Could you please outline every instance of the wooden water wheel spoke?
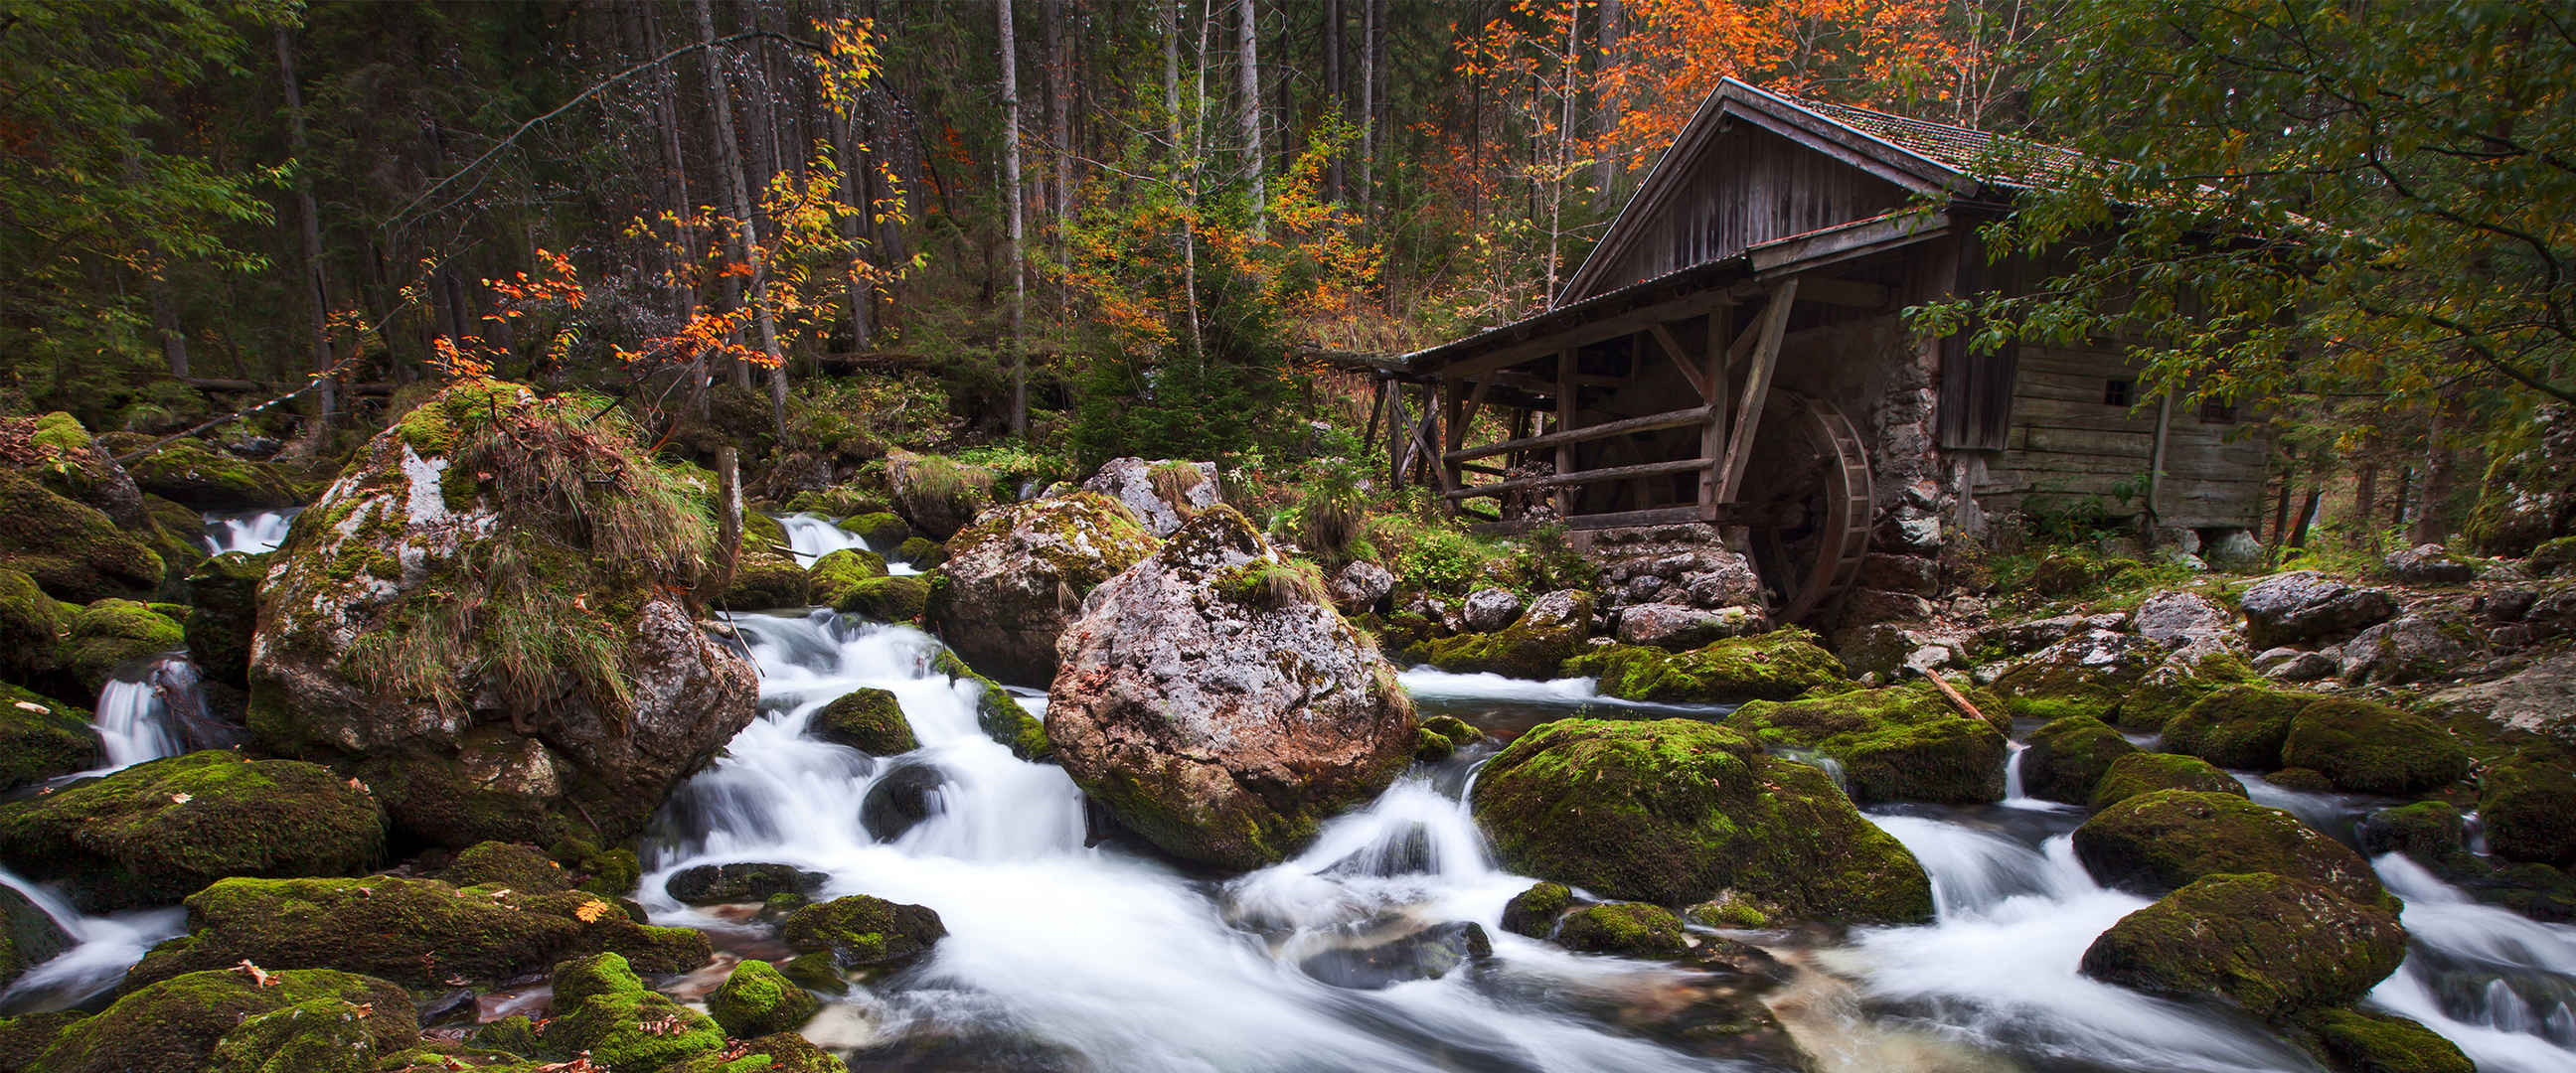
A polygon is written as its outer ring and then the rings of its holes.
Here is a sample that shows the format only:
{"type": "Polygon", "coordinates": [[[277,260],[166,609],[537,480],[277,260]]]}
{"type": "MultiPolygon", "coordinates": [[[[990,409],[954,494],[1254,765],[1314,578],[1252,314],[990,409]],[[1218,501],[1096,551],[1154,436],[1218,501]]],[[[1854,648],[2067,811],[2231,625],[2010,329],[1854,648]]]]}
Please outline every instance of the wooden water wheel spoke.
{"type": "Polygon", "coordinates": [[[1831,404],[1784,392],[1775,394],[1765,412],[1749,472],[1752,476],[1738,501],[1757,510],[1767,522],[1755,530],[1757,563],[1764,578],[1776,591],[1779,618],[1790,623],[1807,619],[1856,582],[1867,553],[1873,500],[1872,478],[1864,443],[1852,423],[1831,404]]]}

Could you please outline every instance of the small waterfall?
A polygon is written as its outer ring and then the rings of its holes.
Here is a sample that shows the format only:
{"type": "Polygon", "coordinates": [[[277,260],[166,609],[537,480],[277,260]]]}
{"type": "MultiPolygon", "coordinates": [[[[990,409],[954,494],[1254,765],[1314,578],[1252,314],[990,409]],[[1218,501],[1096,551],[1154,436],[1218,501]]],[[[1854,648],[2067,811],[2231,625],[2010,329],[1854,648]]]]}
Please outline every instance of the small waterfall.
{"type": "Polygon", "coordinates": [[[224,514],[204,515],[207,532],[202,540],[216,554],[239,551],[257,554],[272,551],[282,545],[293,519],[303,507],[224,514]]]}
{"type": "Polygon", "coordinates": [[[161,684],[148,677],[136,680],[111,680],[102,687],[93,724],[102,742],[105,766],[92,774],[113,771],[185,752],[179,735],[171,721],[161,684]]]}
{"type": "Polygon", "coordinates": [[[154,945],[185,931],[185,910],[174,907],[85,917],[45,886],[31,883],[0,867],[0,883],[22,894],[66,933],[76,945],[23,973],[0,991],[0,1017],[70,1008],[111,991],[122,981],[126,970],[154,945]]]}
{"type": "Polygon", "coordinates": [[[2029,746],[2021,741],[2008,741],[2009,752],[2005,765],[2005,785],[2004,798],[1999,804],[2004,807],[2029,811],[2070,813],[2080,811],[2079,806],[2033,797],[2027,793],[2023,773],[2023,766],[2029,746]]]}
{"type": "Polygon", "coordinates": [[[2576,1068],[2576,927],[2541,923],[2475,900],[2404,856],[2391,853],[2372,861],[2386,887],[2404,902],[2402,921],[2409,932],[2409,956],[2403,965],[2369,995],[2370,1004],[2419,1021],[2455,1042],[2488,1073],[2538,1073],[2576,1068]]]}
{"type": "Polygon", "coordinates": [[[839,527],[836,520],[816,513],[801,512],[776,517],[787,536],[797,564],[809,569],[817,559],[831,552],[851,548],[873,551],[886,558],[889,573],[896,576],[919,574],[919,568],[893,558],[894,548],[873,548],[862,538],[839,527]]]}

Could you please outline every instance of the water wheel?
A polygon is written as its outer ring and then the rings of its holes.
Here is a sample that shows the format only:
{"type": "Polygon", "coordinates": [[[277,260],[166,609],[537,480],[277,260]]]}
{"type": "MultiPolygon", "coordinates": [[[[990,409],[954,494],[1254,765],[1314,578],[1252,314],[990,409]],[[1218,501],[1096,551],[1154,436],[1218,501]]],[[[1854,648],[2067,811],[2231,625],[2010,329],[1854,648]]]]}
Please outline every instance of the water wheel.
{"type": "Polygon", "coordinates": [[[1751,530],[1755,564],[1772,594],[1780,622],[1804,622],[1855,582],[1866,552],[1872,517],[1872,477],[1864,443],[1851,421],[1828,402],[1776,390],[1767,401],[1739,494],[1740,515],[1751,530]]]}

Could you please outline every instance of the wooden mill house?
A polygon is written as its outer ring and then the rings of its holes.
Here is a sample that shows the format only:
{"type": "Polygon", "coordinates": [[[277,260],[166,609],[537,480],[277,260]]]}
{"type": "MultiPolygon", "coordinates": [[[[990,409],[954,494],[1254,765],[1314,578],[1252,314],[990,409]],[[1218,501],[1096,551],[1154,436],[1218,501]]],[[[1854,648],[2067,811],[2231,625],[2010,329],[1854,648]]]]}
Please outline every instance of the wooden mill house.
{"type": "Polygon", "coordinates": [[[2214,537],[2253,526],[2261,506],[2266,446],[2225,407],[2176,408],[2169,398],[2140,404],[2137,375],[2114,340],[2076,349],[2021,345],[1978,355],[1960,337],[1930,338],[1904,326],[1906,306],[2013,286],[2042,274],[2016,262],[1989,264],[1975,229],[2005,212],[2014,194],[2086,163],[2074,152],[1864,109],[1796,100],[1729,79],[1699,108],[1546,311],[1379,366],[1391,462],[1398,477],[1426,469],[1451,504],[1509,530],[1553,519],[1576,531],[1683,523],[1717,525],[1755,558],[1784,621],[1816,618],[1854,587],[1900,589],[1931,572],[1891,557],[1932,557],[1952,534],[1980,535],[2003,512],[2100,502],[2115,514],[2143,512],[2157,529],[2214,537]],[[1470,438],[1479,416],[1509,433],[1493,443],[1470,438]]]}

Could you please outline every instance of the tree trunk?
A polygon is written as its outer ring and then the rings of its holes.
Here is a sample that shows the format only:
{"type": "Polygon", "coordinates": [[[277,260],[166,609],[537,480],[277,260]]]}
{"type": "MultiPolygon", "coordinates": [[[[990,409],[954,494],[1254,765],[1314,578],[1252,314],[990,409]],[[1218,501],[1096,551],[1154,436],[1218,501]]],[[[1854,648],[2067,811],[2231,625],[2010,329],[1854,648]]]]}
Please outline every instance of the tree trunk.
{"type": "Polygon", "coordinates": [[[155,332],[160,338],[170,375],[183,378],[191,375],[191,366],[186,337],[166,275],[167,266],[157,255],[158,251],[147,246],[149,265],[146,283],[155,332]]]}
{"type": "MultiPolygon", "coordinates": [[[[1610,150],[1608,135],[1616,128],[1619,116],[1618,102],[1610,99],[1605,92],[1595,103],[1593,131],[1602,142],[1596,149],[1594,168],[1594,203],[1607,207],[1610,191],[1620,176],[1618,155],[1610,150]]],[[[1601,0],[1596,35],[1598,52],[1597,71],[1605,73],[1620,63],[1619,40],[1622,34],[1624,12],[1621,0],[1601,0]]]]}
{"type": "Polygon", "coordinates": [[[1012,0],[997,0],[1002,95],[1005,120],[1003,161],[1005,202],[1007,206],[1009,255],[1012,292],[1009,314],[1009,352],[1012,380],[1010,426],[1013,436],[1025,438],[1027,428],[1025,350],[1023,332],[1025,294],[1024,208],[1022,199],[1020,146],[1021,130],[1012,0]]]}
{"type": "MultiPolygon", "coordinates": [[[[699,311],[699,295],[682,259],[695,247],[694,229],[686,222],[692,213],[686,162],[681,143],[681,125],[676,106],[678,82],[668,64],[655,69],[650,113],[660,157],[660,181],[657,185],[663,209],[673,216],[677,251],[666,247],[663,265],[670,281],[671,312],[683,326],[699,311]]],[[[688,414],[702,420],[709,415],[707,355],[701,350],[690,354],[681,375],[686,379],[682,404],[688,414]]],[[[636,12],[648,55],[660,55],[667,50],[654,4],[635,4],[629,9],[636,12]]],[[[715,57],[702,55],[701,61],[712,64],[715,57]]]]}
{"type": "Polygon", "coordinates": [[[1377,203],[1374,179],[1374,165],[1377,137],[1377,96],[1378,74],[1384,38],[1385,0],[1361,0],[1363,5],[1362,54],[1360,69],[1359,197],[1363,207],[1362,219],[1373,222],[1377,203]]]}
{"type": "Polygon", "coordinates": [[[2306,494],[2288,543],[2289,547],[2305,547],[2312,522],[2317,513],[2323,493],[2322,487],[2312,485],[2306,494]]]}
{"type": "MultiPolygon", "coordinates": [[[[760,245],[759,226],[748,187],[744,158],[717,53],[711,46],[706,52],[706,78],[716,129],[720,176],[737,222],[733,235],[735,261],[750,267],[748,289],[764,357],[772,366],[771,389],[774,425],[782,438],[785,433],[785,363],[777,337],[774,316],[767,303],[765,268],[753,255],[760,245]]],[[[710,0],[695,0],[695,14],[702,41],[712,46],[715,36],[710,0]]],[[[748,370],[739,368],[741,385],[748,388],[748,370]]]]}
{"type": "Polygon", "coordinates": [[[1264,111],[1260,89],[1257,9],[1255,0],[1238,0],[1239,85],[1242,98],[1241,127],[1252,211],[1252,231],[1257,237],[1264,230],[1267,196],[1264,188],[1266,148],[1262,131],[1264,111]]]}
{"type": "Polygon", "coordinates": [[[2360,457],[2355,460],[2355,479],[2354,500],[2349,518],[2358,531],[2357,537],[2366,542],[2371,541],[2377,524],[2377,483],[2379,471],[2376,436],[2364,441],[2360,457]]]}
{"type": "Polygon", "coordinates": [[[2453,404],[2447,398],[2436,404],[2429,421],[2424,479],[2418,496],[2419,505],[2408,539],[2412,545],[2445,542],[2449,534],[2446,512],[2456,478],[2457,449],[2450,439],[2453,404]]]}
{"type": "MultiPolygon", "coordinates": [[[[1328,102],[1327,115],[1337,121],[1348,120],[1343,68],[1343,19],[1342,0],[1325,0],[1323,12],[1322,41],[1324,94],[1328,102]]],[[[1325,196],[1328,202],[1340,203],[1344,195],[1346,152],[1336,148],[1327,167],[1325,196]]]]}
{"type": "Polygon", "coordinates": [[[304,452],[318,451],[337,420],[341,396],[335,379],[328,375],[337,364],[327,329],[329,302],[319,234],[318,210],[309,171],[307,129],[295,68],[294,43],[288,29],[282,26],[274,31],[285,109],[289,122],[289,151],[298,163],[294,188],[298,212],[299,244],[305,270],[304,288],[310,307],[309,329],[313,371],[321,377],[314,392],[320,416],[302,444],[304,452]]]}

